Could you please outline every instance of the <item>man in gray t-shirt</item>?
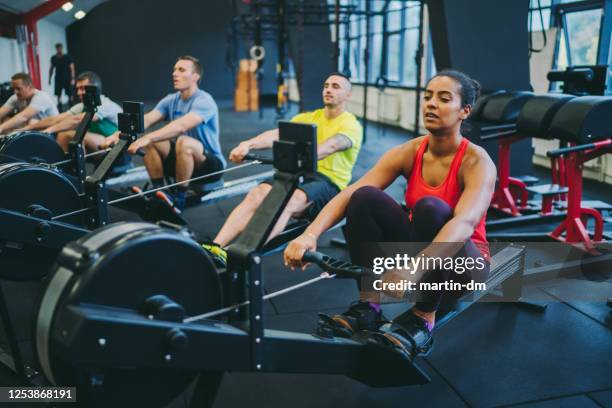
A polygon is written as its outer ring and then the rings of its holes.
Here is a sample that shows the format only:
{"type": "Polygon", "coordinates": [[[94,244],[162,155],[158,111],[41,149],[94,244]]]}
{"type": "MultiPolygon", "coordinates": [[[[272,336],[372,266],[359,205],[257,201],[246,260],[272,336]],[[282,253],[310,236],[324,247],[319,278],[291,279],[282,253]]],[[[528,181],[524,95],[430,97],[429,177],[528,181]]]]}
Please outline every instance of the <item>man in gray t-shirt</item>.
{"type": "MultiPolygon", "coordinates": [[[[219,172],[225,168],[225,160],[222,156],[219,139],[219,130],[218,109],[211,95],[199,89],[198,84],[202,74],[202,69],[198,60],[191,56],[180,56],[175,64],[172,75],[175,92],[162,99],[155,108],[144,116],[145,129],[164,120],[168,122],[165,126],[144,135],[130,145],[128,152],[133,154],[142,148],[146,149],[145,164],[154,187],[163,186],[165,177],[172,176],[179,182],[186,182],[179,186],[174,196],[175,206],[181,209],[184,205],[186,191],[191,178],[214,173],[202,181],[206,183],[219,182],[222,176],[219,172]]],[[[119,138],[117,133],[107,144],[113,143],[119,138]]]]}
{"type": "MultiPolygon", "coordinates": [[[[122,112],[121,107],[105,96],[100,95],[101,104],[97,109],[84,139],[84,147],[87,152],[98,150],[100,145],[104,144],[106,137],[113,135],[118,129],[118,114],[122,112]]],[[[74,138],[76,129],[83,118],[84,114],[84,104],[81,102],[71,107],[68,111],[56,116],[46,118],[36,123],[27,126],[24,130],[43,130],[50,133],[57,133],[57,143],[67,152],[70,141],[74,138]]],[[[93,85],[102,91],[102,82],[99,76],[93,72],[89,71],[80,74],[77,78],[76,82],[76,86],[78,97],[82,100],[85,94],[86,86],[93,85]]]]}
{"type": "Polygon", "coordinates": [[[12,76],[11,83],[14,93],[0,109],[0,121],[5,117],[13,112],[17,112],[13,117],[0,124],[0,134],[6,133],[47,117],[59,114],[54,102],[50,96],[44,92],[39,90],[34,87],[31,77],[25,73],[19,73],[12,76]]]}

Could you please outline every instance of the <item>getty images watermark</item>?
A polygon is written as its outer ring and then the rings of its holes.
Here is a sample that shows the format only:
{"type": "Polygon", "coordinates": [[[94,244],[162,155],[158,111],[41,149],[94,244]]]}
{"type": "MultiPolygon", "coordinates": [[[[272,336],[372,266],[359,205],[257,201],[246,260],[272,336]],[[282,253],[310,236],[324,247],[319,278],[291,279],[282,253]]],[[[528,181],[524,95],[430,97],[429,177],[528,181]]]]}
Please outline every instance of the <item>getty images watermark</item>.
{"type": "Polygon", "coordinates": [[[376,291],[390,292],[425,291],[486,291],[486,283],[477,281],[466,276],[464,279],[452,279],[452,272],[462,277],[467,271],[470,276],[476,273],[484,271],[489,267],[485,257],[464,257],[460,256],[450,257],[434,257],[423,254],[412,256],[405,254],[397,254],[386,257],[373,257],[372,272],[382,278],[372,280],[372,288],[376,291]],[[422,274],[433,271],[443,272],[438,274],[439,280],[429,278],[424,280],[422,274]],[[383,279],[384,273],[388,279],[383,279]]]}
{"type": "Polygon", "coordinates": [[[559,242],[491,242],[487,244],[440,242],[369,242],[351,250],[352,261],[367,268],[369,273],[361,279],[360,287],[363,292],[373,292],[381,295],[381,301],[394,302],[399,299],[414,301],[428,300],[446,291],[449,296],[444,295],[445,299],[457,299],[470,294],[491,293],[491,296],[478,297],[478,301],[489,302],[515,302],[519,299],[531,302],[607,302],[612,292],[612,243],[597,244],[598,255],[585,252],[582,248],[559,242]],[[542,282],[549,281],[555,285],[543,286],[542,282]]]}

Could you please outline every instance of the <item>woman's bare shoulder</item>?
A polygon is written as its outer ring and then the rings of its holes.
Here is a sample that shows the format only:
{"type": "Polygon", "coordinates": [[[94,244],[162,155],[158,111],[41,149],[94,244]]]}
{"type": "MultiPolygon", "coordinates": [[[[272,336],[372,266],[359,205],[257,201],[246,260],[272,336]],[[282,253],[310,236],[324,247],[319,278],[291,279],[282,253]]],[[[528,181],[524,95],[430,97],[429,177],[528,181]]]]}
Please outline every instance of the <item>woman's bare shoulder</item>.
{"type": "Polygon", "coordinates": [[[495,170],[495,166],[487,151],[481,146],[475,144],[470,141],[465,153],[462,163],[462,167],[471,167],[479,163],[483,163],[495,170]]]}

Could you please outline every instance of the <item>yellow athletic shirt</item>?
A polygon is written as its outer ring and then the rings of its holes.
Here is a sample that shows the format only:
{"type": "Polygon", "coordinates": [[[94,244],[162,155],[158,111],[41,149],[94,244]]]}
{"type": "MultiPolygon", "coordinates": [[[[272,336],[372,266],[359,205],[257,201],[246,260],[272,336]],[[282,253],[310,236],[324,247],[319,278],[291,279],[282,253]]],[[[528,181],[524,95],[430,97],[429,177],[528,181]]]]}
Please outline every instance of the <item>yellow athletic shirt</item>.
{"type": "Polygon", "coordinates": [[[342,190],[347,187],[351,179],[353,166],[354,166],[362,143],[363,133],[362,126],[353,114],[346,111],[334,119],[326,119],[324,109],[318,109],[311,112],[306,112],[298,114],[291,119],[292,122],[315,124],[317,127],[317,143],[320,144],[324,142],[328,139],[339,134],[343,135],[349,138],[352,143],[352,147],[346,150],[336,152],[318,161],[318,171],[327,177],[342,190]]]}

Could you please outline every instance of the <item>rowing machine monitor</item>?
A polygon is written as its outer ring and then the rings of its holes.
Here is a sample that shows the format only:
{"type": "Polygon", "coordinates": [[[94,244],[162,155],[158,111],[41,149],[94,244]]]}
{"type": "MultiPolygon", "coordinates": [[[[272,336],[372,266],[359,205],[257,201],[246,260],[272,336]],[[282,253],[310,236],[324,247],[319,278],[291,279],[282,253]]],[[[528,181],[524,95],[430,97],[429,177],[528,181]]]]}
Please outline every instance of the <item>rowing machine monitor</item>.
{"type": "Polygon", "coordinates": [[[127,134],[138,134],[144,132],[144,105],[140,102],[123,102],[123,113],[118,113],[118,127],[121,132],[127,134]]]}
{"type": "Polygon", "coordinates": [[[83,97],[84,112],[95,112],[101,104],[100,91],[98,87],[93,85],[86,85],[85,88],[85,93],[83,97]]]}
{"type": "Polygon", "coordinates": [[[273,147],[274,167],[281,172],[296,174],[297,173],[312,173],[316,172],[317,166],[316,139],[317,130],[316,125],[299,123],[295,123],[284,121],[278,121],[279,133],[279,141],[275,141],[273,147]]]}

